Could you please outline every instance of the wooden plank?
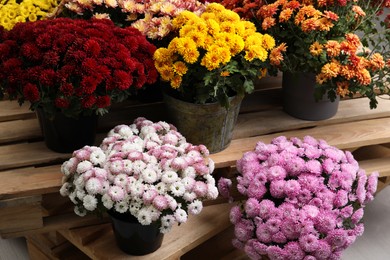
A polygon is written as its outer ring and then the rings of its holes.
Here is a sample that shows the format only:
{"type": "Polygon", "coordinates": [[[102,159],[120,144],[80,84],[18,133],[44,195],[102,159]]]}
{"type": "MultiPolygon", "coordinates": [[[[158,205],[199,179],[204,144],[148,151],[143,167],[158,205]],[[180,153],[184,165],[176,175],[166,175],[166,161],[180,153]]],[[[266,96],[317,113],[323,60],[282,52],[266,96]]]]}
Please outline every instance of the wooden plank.
{"type": "Polygon", "coordinates": [[[28,229],[37,229],[42,227],[43,223],[40,204],[41,196],[35,196],[33,197],[26,197],[14,199],[0,201],[0,234],[11,232],[16,232],[28,229]]]}
{"type": "MultiPolygon", "coordinates": [[[[54,216],[44,217],[43,220],[43,226],[39,228],[35,228],[19,230],[8,230],[0,231],[1,237],[6,238],[11,238],[24,236],[50,232],[55,231],[62,229],[66,229],[97,224],[106,223],[110,220],[107,217],[103,218],[99,218],[95,216],[91,215],[83,217],[78,216],[74,213],[63,214],[54,216]]],[[[19,222],[24,222],[26,217],[20,217],[19,222]]]]}
{"type": "Polygon", "coordinates": [[[340,149],[346,149],[365,146],[390,142],[390,118],[379,118],[381,119],[376,119],[346,123],[341,123],[334,125],[330,125],[320,126],[308,129],[303,129],[253,137],[233,140],[228,148],[221,152],[210,155],[210,158],[214,160],[216,167],[224,167],[233,166],[237,160],[241,158],[245,151],[249,151],[254,149],[257,142],[261,141],[268,144],[272,139],[281,135],[288,137],[297,137],[302,138],[307,135],[313,136],[314,138],[326,140],[329,144],[337,147],[340,149]]]}
{"type": "Polygon", "coordinates": [[[112,229],[98,238],[85,245],[80,244],[81,239],[78,233],[79,229],[63,230],[58,231],[70,241],[91,258],[94,259],[152,259],[160,260],[167,259],[177,259],[182,255],[224,230],[231,224],[229,220],[230,204],[221,204],[212,206],[205,207],[199,215],[195,216],[190,216],[187,222],[179,226],[175,226],[169,233],[165,235],[162,246],[156,252],[143,256],[129,256],[122,252],[116,245],[112,229]]]}
{"type": "Polygon", "coordinates": [[[237,120],[233,135],[233,139],[237,139],[271,133],[310,127],[343,123],[376,118],[390,117],[390,107],[385,100],[378,99],[378,105],[377,109],[370,109],[368,105],[364,106],[363,103],[368,101],[363,99],[358,99],[344,100],[340,102],[338,111],[335,116],[329,119],[320,121],[308,121],[295,118],[282,111],[282,108],[273,108],[269,110],[245,114],[240,114],[237,120]]]}
{"type": "Polygon", "coordinates": [[[42,134],[39,125],[38,120],[34,118],[34,119],[19,120],[13,121],[0,122],[0,144],[4,143],[8,143],[18,141],[22,141],[40,138],[42,138],[42,134]]]}
{"type": "Polygon", "coordinates": [[[52,258],[47,255],[40,249],[38,245],[35,244],[32,240],[28,239],[27,240],[27,246],[30,260],[52,260],[52,258]]]}
{"type": "Polygon", "coordinates": [[[4,170],[19,167],[51,163],[56,162],[63,161],[70,158],[71,154],[63,153],[57,153],[52,151],[47,148],[43,142],[36,142],[32,143],[24,143],[0,146],[0,170],[4,170]]]}
{"type": "Polygon", "coordinates": [[[42,167],[38,167],[22,168],[6,171],[0,172],[0,177],[2,181],[0,183],[0,199],[3,199],[30,195],[45,194],[49,193],[58,192],[61,185],[62,174],[60,171],[60,165],[54,165],[52,166],[42,167]]]}
{"type": "Polygon", "coordinates": [[[35,118],[35,113],[29,110],[29,104],[26,103],[21,106],[23,107],[20,107],[17,101],[2,100],[4,101],[0,101],[0,122],[21,119],[35,118]]]}

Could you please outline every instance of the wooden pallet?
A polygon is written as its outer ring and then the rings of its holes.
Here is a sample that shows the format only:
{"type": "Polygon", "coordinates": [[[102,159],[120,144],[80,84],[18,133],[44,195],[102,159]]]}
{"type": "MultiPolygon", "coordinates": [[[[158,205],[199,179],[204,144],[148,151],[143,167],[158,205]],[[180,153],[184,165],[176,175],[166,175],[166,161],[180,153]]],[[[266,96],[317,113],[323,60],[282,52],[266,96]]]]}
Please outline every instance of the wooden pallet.
{"type": "MultiPolygon", "coordinates": [[[[78,256],[80,260],[85,258],[102,259],[125,259],[130,258],[116,248],[108,217],[100,219],[93,216],[80,218],[74,214],[70,202],[58,194],[61,182],[60,164],[71,156],[53,152],[45,148],[35,114],[28,110],[27,106],[19,107],[16,102],[0,101],[0,191],[0,235],[5,238],[23,236],[27,238],[31,259],[67,259],[63,252],[71,252],[70,256],[78,256]]],[[[234,139],[226,150],[210,156],[216,163],[216,176],[232,176],[236,160],[241,158],[244,152],[252,150],[258,141],[268,143],[275,137],[280,135],[301,137],[308,135],[325,140],[338,148],[352,151],[360,166],[369,174],[374,171],[380,171],[379,191],[390,184],[390,107],[387,100],[379,100],[378,109],[369,110],[367,99],[358,99],[342,100],[338,112],[333,118],[317,122],[306,121],[293,118],[283,112],[280,103],[280,88],[281,78],[267,78],[260,82],[258,90],[244,99],[234,134],[234,139]]],[[[241,251],[233,249],[230,243],[232,232],[228,217],[230,205],[220,198],[214,201],[205,201],[205,208],[199,216],[194,217],[165,236],[163,246],[156,253],[139,259],[175,259],[195,259],[207,255],[217,259],[247,259],[241,251]]],[[[163,103],[159,102],[146,104],[131,101],[115,108],[99,121],[99,143],[109,129],[118,124],[129,124],[138,116],[144,116],[154,121],[166,119],[163,103]]]]}

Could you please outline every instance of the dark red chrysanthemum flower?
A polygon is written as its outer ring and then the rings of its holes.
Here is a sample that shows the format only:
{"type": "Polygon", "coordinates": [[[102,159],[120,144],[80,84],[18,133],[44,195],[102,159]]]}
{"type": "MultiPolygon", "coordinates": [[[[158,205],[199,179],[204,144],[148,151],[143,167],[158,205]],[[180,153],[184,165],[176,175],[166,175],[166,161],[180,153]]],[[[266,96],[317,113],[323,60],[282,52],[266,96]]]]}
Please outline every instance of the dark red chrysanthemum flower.
{"type": "Polygon", "coordinates": [[[86,94],[90,94],[94,93],[99,82],[97,78],[92,76],[87,76],[83,78],[80,84],[81,93],[82,95],[86,94]]]}
{"type": "Polygon", "coordinates": [[[111,98],[107,95],[103,96],[99,96],[96,101],[96,104],[98,108],[105,108],[110,106],[111,104],[111,98]]]}
{"type": "Polygon", "coordinates": [[[28,83],[24,86],[23,90],[23,94],[26,100],[27,100],[31,102],[35,102],[39,101],[40,97],[40,95],[37,86],[33,84],[29,83],[28,83]]]}
{"type": "Polygon", "coordinates": [[[43,72],[40,75],[39,80],[42,86],[52,87],[55,83],[56,79],[56,72],[52,69],[46,69],[41,71],[43,72]]]}
{"type": "Polygon", "coordinates": [[[63,83],[65,84],[62,84],[60,88],[60,92],[61,92],[66,96],[70,96],[74,94],[74,89],[73,85],[68,83],[63,83]]]}
{"type": "Polygon", "coordinates": [[[91,95],[86,97],[81,100],[82,104],[81,104],[83,108],[90,108],[94,106],[96,102],[96,97],[93,95],[91,95]]]}
{"type": "Polygon", "coordinates": [[[116,70],[114,73],[113,77],[115,84],[116,88],[121,89],[119,90],[124,90],[128,89],[132,85],[133,81],[132,75],[122,70],[116,70]]]}

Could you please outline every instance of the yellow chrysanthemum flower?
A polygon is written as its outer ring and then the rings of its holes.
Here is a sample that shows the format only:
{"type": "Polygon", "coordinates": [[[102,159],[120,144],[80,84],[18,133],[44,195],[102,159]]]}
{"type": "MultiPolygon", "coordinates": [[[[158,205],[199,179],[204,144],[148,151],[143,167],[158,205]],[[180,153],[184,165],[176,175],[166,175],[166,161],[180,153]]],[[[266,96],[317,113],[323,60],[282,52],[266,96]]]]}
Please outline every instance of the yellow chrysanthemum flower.
{"type": "Polygon", "coordinates": [[[173,64],[173,66],[174,72],[179,75],[182,76],[187,73],[188,69],[188,68],[185,63],[181,61],[178,61],[173,64]]]}
{"type": "Polygon", "coordinates": [[[187,37],[191,38],[196,44],[199,47],[203,48],[205,47],[205,43],[206,35],[204,32],[200,32],[192,31],[187,34],[187,37]]]}
{"type": "Polygon", "coordinates": [[[176,50],[183,58],[186,62],[190,63],[194,63],[196,62],[199,55],[199,52],[198,52],[196,43],[189,37],[182,37],[184,38],[179,38],[177,42],[177,46],[176,50]]]}
{"type": "Polygon", "coordinates": [[[208,29],[208,33],[212,35],[215,35],[219,33],[220,32],[220,28],[219,24],[216,20],[212,19],[210,19],[206,21],[206,24],[208,29]]]}
{"type": "Polygon", "coordinates": [[[211,45],[211,47],[207,50],[210,52],[216,53],[219,57],[220,63],[225,65],[227,63],[230,61],[232,56],[231,55],[230,49],[227,47],[223,47],[216,45],[211,45]]]}
{"type": "Polygon", "coordinates": [[[236,33],[234,24],[231,22],[225,22],[227,21],[220,23],[220,31],[223,32],[227,33],[234,34],[236,33]]]}
{"type": "Polygon", "coordinates": [[[235,29],[236,34],[240,35],[242,37],[245,33],[245,27],[244,22],[243,24],[240,20],[240,22],[237,22],[232,25],[236,28],[235,29]]]}
{"type": "Polygon", "coordinates": [[[211,71],[219,67],[221,63],[221,60],[218,54],[219,53],[208,51],[204,56],[201,61],[201,65],[205,67],[210,71],[211,71]]]}
{"type": "Polygon", "coordinates": [[[264,61],[267,59],[268,55],[267,51],[262,47],[260,46],[251,45],[246,52],[245,57],[246,60],[251,61],[256,58],[262,61],[264,61]]]}
{"type": "Polygon", "coordinates": [[[182,77],[179,75],[174,75],[172,79],[171,80],[171,84],[172,88],[176,89],[179,88],[182,82],[182,77]]]}
{"type": "Polygon", "coordinates": [[[259,33],[258,33],[248,36],[245,40],[245,47],[246,51],[250,46],[254,45],[257,46],[262,46],[262,41],[263,35],[259,33]]]}
{"type": "Polygon", "coordinates": [[[233,23],[238,22],[240,21],[240,17],[236,12],[229,10],[224,9],[226,10],[223,11],[218,13],[217,15],[217,19],[221,22],[228,22],[233,23]]]}
{"type": "Polygon", "coordinates": [[[192,20],[197,20],[201,18],[199,17],[194,13],[186,10],[186,11],[181,12],[177,17],[176,16],[172,22],[173,28],[176,29],[181,28],[187,21],[192,20]]]}
{"type": "Polygon", "coordinates": [[[238,35],[232,35],[231,38],[232,38],[231,40],[230,51],[233,56],[239,53],[243,50],[244,50],[245,44],[244,39],[238,35]]]}
{"type": "Polygon", "coordinates": [[[171,81],[171,80],[174,76],[174,71],[173,66],[166,65],[168,66],[164,66],[160,68],[158,68],[158,70],[162,79],[166,81],[171,81]]]}
{"type": "Polygon", "coordinates": [[[268,34],[264,34],[262,38],[262,45],[266,50],[270,50],[274,48],[276,44],[274,37],[272,37],[272,36],[268,34]]]}
{"type": "Polygon", "coordinates": [[[204,20],[206,21],[210,19],[214,19],[215,21],[216,15],[214,13],[210,13],[204,12],[206,13],[202,13],[200,17],[204,20]]]}
{"type": "Polygon", "coordinates": [[[318,56],[322,53],[323,49],[323,46],[317,41],[313,43],[309,48],[310,53],[314,56],[318,56]]]}
{"type": "Polygon", "coordinates": [[[218,15],[218,13],[223,12],[225,10],[226,10],[223,5],[216,3],[209,3],[211,4],[207,5],[205,12],[212,13],[214,13],[218,15]]]}
{"type": "Polygon", "coordinates": [[[170,61],[172,59],[172,55],[173,53],[170,49],[166,48],[158,48],[154,53],[153,58],[158,61],[163,62],[170,61]]]}

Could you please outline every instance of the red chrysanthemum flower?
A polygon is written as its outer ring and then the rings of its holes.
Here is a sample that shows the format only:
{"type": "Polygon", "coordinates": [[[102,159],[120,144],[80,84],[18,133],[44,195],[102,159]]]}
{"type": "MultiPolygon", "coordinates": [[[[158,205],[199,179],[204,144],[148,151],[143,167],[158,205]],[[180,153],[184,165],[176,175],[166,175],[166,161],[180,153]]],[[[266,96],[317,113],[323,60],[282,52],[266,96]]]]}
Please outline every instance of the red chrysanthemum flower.
{"type": "Polygon", "coordinates": [[[111,98],[107,95],[103,96],[101,96],[97,97],[96,104],[97,107],[100,108],[106,108],[110,106],[111,104],[111,98]]]}
{"type": "Polygon", "coordinates": [[[96,96],[92,95],[86,97],[81,100],[81,104],[83,108],[90,108],[95,105],[96,101],[96,96]]]}
{"type": "Polygon", "coordinates": [[[35,102],[39,100],[40,98],[39,90],[38,89],[36,85],[29,83],[28,83],[24,86],[23,90],[23,94],[26,100],[30,101],[31,102],[35,102]]]}

